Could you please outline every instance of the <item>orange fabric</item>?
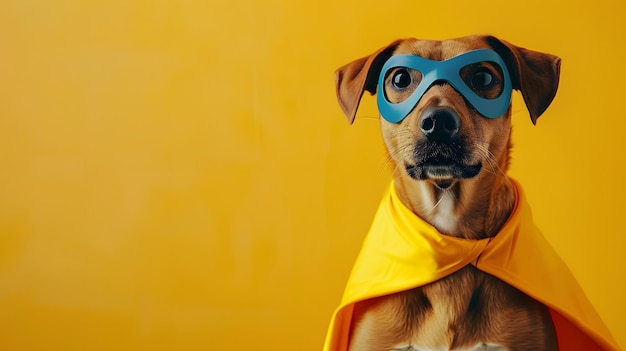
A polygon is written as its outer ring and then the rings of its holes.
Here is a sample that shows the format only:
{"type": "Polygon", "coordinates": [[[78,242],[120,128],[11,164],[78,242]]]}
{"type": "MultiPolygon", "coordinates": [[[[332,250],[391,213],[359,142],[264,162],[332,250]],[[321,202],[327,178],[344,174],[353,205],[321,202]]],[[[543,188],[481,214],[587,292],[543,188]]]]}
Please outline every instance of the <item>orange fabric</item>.
{"type": "Polygon", "coordinates": [[[551,310],[561,351],[598,350],[618,350],[617,345],[607,328],[595,311],[566,265],[555,252],[533,223],[530,209],[518,184],[514,182],[517,192],[517,202],[511,216],[495,238],[480,240],[468,240],[442,235],[433,227],[412,213],[398,198],[393,183],[383,198],[370,230],[366,237],[347,283],[341,303],[333,315],[323,351],[342,351],[347,350],[352,311],[355,302],[417,287],[440,279],[471,263],[483,271],[496,276],[548,306],[551,310]]]}

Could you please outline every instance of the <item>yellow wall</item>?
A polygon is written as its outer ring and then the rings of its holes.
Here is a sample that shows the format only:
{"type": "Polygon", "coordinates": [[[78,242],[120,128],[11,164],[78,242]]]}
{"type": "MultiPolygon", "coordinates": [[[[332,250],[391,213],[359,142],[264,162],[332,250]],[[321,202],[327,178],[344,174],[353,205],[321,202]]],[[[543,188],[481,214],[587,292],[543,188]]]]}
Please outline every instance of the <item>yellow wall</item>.
{"type": "Polygon", "coordinates": [[[335,101],[332,73],[340,65],[371,52],[396,38],[411,36],[436,39],[488,32],[525,47],[555,53],[563,58],[561,87],[553,105],[533,128],[517,94],[514,100],[515,146],[512,174],[523,183],[540,227],[569,264],[620,343],[626,346],[624,252],[623,207],[626,156],[622,153],[626,119],[623,112],[625,3],[620,0],[590,2],[579,0],[509,2],[475,1],[295,1],[239,0],[219,1],[133,0],[79,1],[5,0],[0,3],[0,350],[15,350],[320,350],[331,312],[338,303],[350,267],[388,179],[372,98],[367,98],[354,126],[349,127],[335,101]]]}

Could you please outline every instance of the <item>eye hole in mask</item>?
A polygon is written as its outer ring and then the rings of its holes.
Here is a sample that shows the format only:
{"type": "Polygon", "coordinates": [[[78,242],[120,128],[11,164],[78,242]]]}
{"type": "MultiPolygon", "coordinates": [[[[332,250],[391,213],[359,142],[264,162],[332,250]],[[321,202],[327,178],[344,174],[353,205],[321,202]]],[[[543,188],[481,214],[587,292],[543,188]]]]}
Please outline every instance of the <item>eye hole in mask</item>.
{"type": "Polygon", "coordinates": [[[385,94],[388,101],[392,103],[399,103],[407,99],[413,93],[420,83],[422,79],[422,73],[414,69],[403,67],[396,67],[388,73],[385,85],[387,90],[389,90],[389,94],[385,94]]]}
{"type": "Polygon", "coordinates": [[[460,72],[460,74],[468,87],[475,93],[481,97],[487,99],[496,99],[502,92],[504,87],[502,83],[503,79],[502,68],[498,65],[491,62],[482,62],[463,67],[460,72]]]}
{"type": "Polygon", "coordinates": [[[512,91],[512,86],[509,74],[504,62],[495,51],[487,49],[480,49],[465,53],[443,61],[435,61],[412,55],[392,55],[384,65],[379,77],[379,88],[377,98],[379,110],[384,119],[392,123],[397,123],[404,119],[414,108],[424,94],[433,84],[443,82],[450,84],[457,91],[483,116],[487,118],[496,118],[502,116],[509,108],[512,91]]]}

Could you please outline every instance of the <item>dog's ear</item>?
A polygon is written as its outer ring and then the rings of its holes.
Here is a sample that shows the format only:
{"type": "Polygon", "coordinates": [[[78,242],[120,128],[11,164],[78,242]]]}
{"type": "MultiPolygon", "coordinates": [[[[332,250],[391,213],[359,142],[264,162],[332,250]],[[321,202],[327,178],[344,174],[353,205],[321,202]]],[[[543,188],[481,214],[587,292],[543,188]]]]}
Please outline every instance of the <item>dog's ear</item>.
{"type": "Polygon", "coordinates": [[[394,42],[370,55],[356,60],[337,69],[334,76],[335,77],[336,93],[339,104],[351,125],[354,121],[363,92],[366,90],[372,95],[376,93],[378,78],[383,65],[390,56],[401,41],[394,42]]]}
{"type": "Polygon", "coordinates": [[[521,91],[532,121],[535,125],[537,119],[548,107],[556,95],[559,81],[561,59],[553,55],[534,51],[519,47],[493,37],[487,37],[487,41],[504,59],[508,67],[511,77],[514,89],[521,91]]]}

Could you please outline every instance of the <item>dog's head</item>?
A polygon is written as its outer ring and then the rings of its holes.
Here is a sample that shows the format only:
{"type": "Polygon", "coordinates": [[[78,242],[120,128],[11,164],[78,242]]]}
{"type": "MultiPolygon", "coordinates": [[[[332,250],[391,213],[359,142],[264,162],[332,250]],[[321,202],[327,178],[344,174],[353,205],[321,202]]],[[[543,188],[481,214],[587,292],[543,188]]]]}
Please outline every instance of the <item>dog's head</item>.
{"type": "Polygon", "coordinates": [[[487,166],[491,172],[497,167],[507,167],[511,124],[510,119],[510,95],[512,88],[521,91],[533,124],[547,108],[556,94],[559,79],[560,59],[555,56],[521,48],[489,36],[472,36],[445,41],[433,41],[410,39],[396,41],[372,54],[337,69],[335,76],[338,101],[351,124],[354,120],[363,91],[378,95],[382,134],[390,156],[405,174],[416,180],[429,180],[442,189],[448,189],[456,180],[476,177],[487,166]]]}

